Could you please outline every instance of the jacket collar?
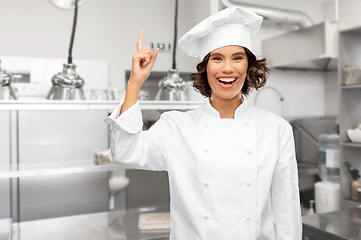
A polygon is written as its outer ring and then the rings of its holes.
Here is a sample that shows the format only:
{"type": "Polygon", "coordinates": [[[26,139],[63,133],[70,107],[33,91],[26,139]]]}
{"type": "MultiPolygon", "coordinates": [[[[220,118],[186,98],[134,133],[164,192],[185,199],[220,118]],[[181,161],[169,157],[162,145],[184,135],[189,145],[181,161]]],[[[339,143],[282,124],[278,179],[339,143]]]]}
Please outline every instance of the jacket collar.
{"type": "MultiPolygon", "coordinates": [[[[247,112],[248,108],[248,102],[246,98],[242,95],[241,97],[242,101],[242,103],[236,110],[234,116],[235,119],[239,119],[240,118],[247,112]]],[[[218,111],[214,108],[212,106],[210,103],[210,99],[208,98],[205,102],[204,108],[206,113],[211,116],[213,117],[220,118],[220,115],[218,111]]]]}

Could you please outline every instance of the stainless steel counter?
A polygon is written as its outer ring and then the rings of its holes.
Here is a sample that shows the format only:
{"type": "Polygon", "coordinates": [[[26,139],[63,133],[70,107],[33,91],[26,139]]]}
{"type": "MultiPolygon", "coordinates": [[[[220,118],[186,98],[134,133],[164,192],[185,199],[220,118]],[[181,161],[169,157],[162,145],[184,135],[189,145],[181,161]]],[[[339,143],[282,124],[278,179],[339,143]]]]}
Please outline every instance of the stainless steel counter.
{"type": "MultiPolygon", "coordinates": [[[[335,239],[340,240],[344,239],[355,240],[361,240],[361,208],[355,208],[326,213],[307,216],[303,216],[302,218],[304,229],[304,233],[310,231],[328,238],[323,239],[335,239]]],[[[310,237],[306,239],[317,239],[310,237]]]]}
{"type": "Polygon", "coordinates": [[[149,208],[145,208],[125,210],[73,216],[41,220],[17,223],[13,223],[12,240],[75,240],[145,240],[169,240],[169,230],[149,231],[139,231],[138,224],[139,214],[143,212],[166,212],[165,208],[161,207],[151,207],[149,208]]]}

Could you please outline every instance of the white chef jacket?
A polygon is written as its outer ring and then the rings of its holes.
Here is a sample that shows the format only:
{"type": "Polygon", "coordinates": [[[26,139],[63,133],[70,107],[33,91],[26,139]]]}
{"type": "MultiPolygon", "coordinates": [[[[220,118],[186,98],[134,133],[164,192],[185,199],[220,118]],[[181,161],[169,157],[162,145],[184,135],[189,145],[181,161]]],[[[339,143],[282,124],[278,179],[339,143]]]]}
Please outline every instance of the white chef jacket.
{"type": "Polygon", "coordinates": [[[173,111],[163,113],[158,121],[147,131],[142,131],[142,116],[139,101],[119,116],[121,105],[104,121],[113,125],[110,148],[108,154],[110,160],[127,168],[168,171],[171,200],[171,240],[302,240],[302,227],[298,183],[298,177],[292,128],[284,119],[272,113],[250,106],[245,98],[243,103],[236,109],[234,119],[221,118],[217,110],[213,108],[208,99],[201,108],[185,112],[173,111]]]}

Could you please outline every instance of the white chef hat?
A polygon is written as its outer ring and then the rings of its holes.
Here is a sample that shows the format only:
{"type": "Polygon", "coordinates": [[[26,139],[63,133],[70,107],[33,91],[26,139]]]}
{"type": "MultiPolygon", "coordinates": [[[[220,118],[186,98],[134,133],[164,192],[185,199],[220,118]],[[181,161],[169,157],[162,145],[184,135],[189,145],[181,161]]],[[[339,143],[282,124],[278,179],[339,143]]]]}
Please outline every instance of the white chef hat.
{"type": "Polygon", "coordinates": [[[211,51],[224,46],[233,45],[243,46],[251,50],[251,42],[250,37],[258,32],[261,26],[263,18],[250,10],[241,7],[231,6],[210,16],[202,21],[190,30],[178,41],[178,46],[191,57],[200,57],[202,59],[211,51]]]}

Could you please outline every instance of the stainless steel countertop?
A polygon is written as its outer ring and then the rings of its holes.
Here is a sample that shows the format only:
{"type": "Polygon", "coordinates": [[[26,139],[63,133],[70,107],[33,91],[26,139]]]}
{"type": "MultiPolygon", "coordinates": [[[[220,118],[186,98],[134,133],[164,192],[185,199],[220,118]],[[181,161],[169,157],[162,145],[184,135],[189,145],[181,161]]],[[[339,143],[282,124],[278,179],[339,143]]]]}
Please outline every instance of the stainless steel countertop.
{"type": "Polygon", "coordinates": [[[152,231],[139,231],[138,224],[139,214],[143,212],[166,212],[166,207],[151,207],[147,208],[125,210],[82,215],[32,221],[16,223],[13,223],[13,227],[12,240],[68,240],[123,240],[169,240],[169,230],[152,231]]]}
{"type": "Polygon", "coordinates": [[[313,228],[321,233],[332,234],[341,238],[352,240],[361,240],[361,208],[352,208],[354,209],[349,209],[332,212],[320,214],[305,216],[302,217],[303,224],[313,228]]]}

